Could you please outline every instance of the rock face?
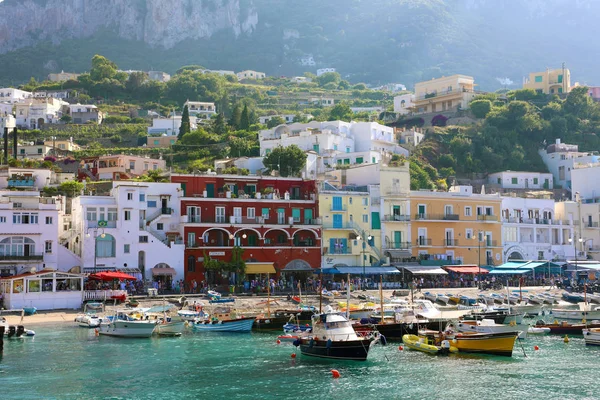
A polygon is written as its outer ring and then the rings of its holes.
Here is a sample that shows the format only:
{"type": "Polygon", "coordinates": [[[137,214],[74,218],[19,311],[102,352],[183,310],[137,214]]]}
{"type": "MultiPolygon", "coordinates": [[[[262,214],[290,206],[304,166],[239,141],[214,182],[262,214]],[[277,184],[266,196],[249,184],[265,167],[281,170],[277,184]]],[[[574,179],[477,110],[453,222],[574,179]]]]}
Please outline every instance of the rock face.
{"type": "Polygon", "coordinates": [[[58,43],[63,39],[91,37],[100,30],[109,29],[125,39],[142,41],[151,46],[169,48],[184,40],[207,38],[219,31],[230,30],[236,36],[253,33],[258,22],[257,12],[248,0],[6,0],[0,3],[0,54],[35,44],[43,39],[58,43]]]}

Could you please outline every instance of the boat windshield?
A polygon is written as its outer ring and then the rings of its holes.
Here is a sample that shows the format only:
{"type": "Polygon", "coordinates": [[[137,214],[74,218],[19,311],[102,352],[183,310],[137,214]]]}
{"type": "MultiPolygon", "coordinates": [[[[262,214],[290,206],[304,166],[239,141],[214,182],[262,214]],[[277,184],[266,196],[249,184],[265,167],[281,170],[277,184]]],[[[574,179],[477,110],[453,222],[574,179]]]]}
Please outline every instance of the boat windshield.
{"type": "Polygon", "coordinates": [[[348,322],[346,321],[337,321],[333,322],[329,322],[325,324],[327,330],[328,329],[333,329],[346,327],[348,324],[348,322]]]}

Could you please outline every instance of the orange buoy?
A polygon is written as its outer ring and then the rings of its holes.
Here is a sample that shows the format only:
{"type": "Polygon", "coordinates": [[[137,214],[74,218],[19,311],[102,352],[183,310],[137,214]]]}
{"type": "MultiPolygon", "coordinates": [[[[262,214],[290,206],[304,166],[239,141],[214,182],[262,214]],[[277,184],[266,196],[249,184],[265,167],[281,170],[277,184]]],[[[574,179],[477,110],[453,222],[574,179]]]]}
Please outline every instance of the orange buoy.
{"type": "Polygon", "coordinates": [[[339,376],[341,376],[338,370],[333,369],[331,370],[332,376],[332,377],[336,379],[341,377],[339,376]]]}
{"type": "Polygon", "coordinates": [[[534,348],[535,352],[536,351],[540,350],[539,346],[535,345],[534,348]]]}
{"type": "Polygon", "coordinates": [[[399,346],[398,349],[400,351],[404,350],[403,349],[403,346],[399,346]]]}
{"type": "Polygon", "coordinates": [[[281,340],[278,339],[276,342],[277,344],[281,344],[281,340]]]}
{"type": "Polygon", "coordinates": [[[296,358],[296,354],[294,353],[292,353],[291,356],[292,359],[295,359],[296,358]]]}

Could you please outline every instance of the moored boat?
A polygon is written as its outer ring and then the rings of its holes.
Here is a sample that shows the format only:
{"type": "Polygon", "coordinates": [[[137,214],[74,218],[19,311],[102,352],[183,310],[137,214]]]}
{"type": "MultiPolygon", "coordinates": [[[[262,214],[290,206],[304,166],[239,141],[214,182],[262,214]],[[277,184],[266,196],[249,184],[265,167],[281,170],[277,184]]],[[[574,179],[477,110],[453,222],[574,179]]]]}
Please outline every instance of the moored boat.
{"type": "Polygon", "coordinates": [[[439,345],[433,344],[436,343],[426,336],[420,336],[409,334],[402,336],[403,344],[410,349],[420,351],[429,354],[442,354],[457,353],[458,349],[450,344],[449,340],[444,340],[439,343],[439,345]]]}
{"type": "Polygon", "coordinates": [[[560,321],[562,322],[555,321],[549,324],[541,320],[536,323],[535,328],[548,328],[551,334],[570,335],[581,335],[584,329],[591,328],[600,328],[600,321],[593,321],[589,324],[583,323],[570,323],[566,321],[560,321]]]}
{"type": "Polygon", "coordinates": [[[295,341],[294,345],[300,347],[301,355],[327,359],[345,360],[366,361],[370,347],[370,345],[373,341],[373,337],[359,337],[355,332],[350,323],[345,317],[340,314],[334,313],[324,313],[313,317],[313,329],[312,333],[295,341]]]}
{"type": "Polygon", "coordinates": [[[459,352],[487,354],[512,357],[514,344],[518,336],[516,332],[493,333],[473,333],[469,332],[461,333],[452,333],[448,332],[440,334],[439,332],[429,331],[423,331],[419,333],[425,335],[430,334],[438,337],[442,340],[449,340],[452,346],[456,347],[459,352]]]}
{"type": "Polygon", "coordinates": [[[127,311],[117,311],[114,316],[112,316],[107,324],[101,324],[97,329],[99,334],[109,336],[129,338],[148,338],[152,335],[156,326],[156,321],[137,320],[127,315],[127,311]]]}
{"type": "Polygon", "coordinates": [[[230,332],[250,332],[255,319],[254,317],[240,317],[240,318],[221,320],[218,319],[202,321],[197,321],[192,324],[193,330],[198,331],[230,332]]]}
{"type": "Polygon", "coordinates": [[[590,328],[586,329],[583,329],[582,333],[583,333],[585,344],[588,345],[600,346],[600,328],[590,328]]]}
{"type": "Polygon", "coordinates": [[[578,309],[554,308],[551,310],[551,314],[558,319],[582,320],[593,319],[600,319],[600,307],[592,305],[588,303],[580,302],[578,305],[578,309]]]}
{"type": "Polygon", "coordinates": [[[492,333],[515,333],[522,339],[526,338],[528,330],[528,325],[510,323],[512,324],[498,324],[490,319],[459,321],[456,325],[456,329],[460,332],[492,333]]]}

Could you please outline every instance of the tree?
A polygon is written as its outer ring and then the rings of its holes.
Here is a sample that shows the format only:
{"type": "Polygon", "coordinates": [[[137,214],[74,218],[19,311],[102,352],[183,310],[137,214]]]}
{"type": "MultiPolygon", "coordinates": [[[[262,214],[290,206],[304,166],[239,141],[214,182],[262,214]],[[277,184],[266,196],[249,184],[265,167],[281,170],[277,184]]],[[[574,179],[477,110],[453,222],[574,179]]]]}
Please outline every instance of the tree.
{"type": "Polygon", "coordinates": [[[282,117],[278,116],[274,116],[268,121],[267,122],[267,128],[269,128],[270,129],[275,127],[286,123],[286,122],[282,117]]]}
{"type": "Polygon", "coordinates": [[[183,136],[191,131],[191,127],[189,113],[188,107],[187,104],[184,108],[182,115],[181,124],[179,130],[178,139],[182,139],[183,136]]]}
{"type": "Polygon", "coordinates": [[[329,120],[338,120],[349,121],[352,119],[353,113],[349,106],[346,102],[340,102],[331,108],[329,112],[329,120]]]}
{"type": "Polygon", "coordinates": [[[169,182],[169,179],[167,175],[163,171],[159,169],[160,170],[149,170],[143,175],[135,179],[137,180],[147,182],[169,182]]]}
{"type": "Polygon", "coordinates": [[[580,86],[572,89],[568,95],[563,107],[566,113],[570,113],[577,117],[582,118],[588,117],[593,107],[593,101],[588,93],[588,87],[584,86],[580,86]]]}
{"type": "Polygon", "coordinates": [[[240,129],[244,130],[248,130],[250,126],[250,119],[249,112],[247,104],[245,104],[240,118],[240,129]]]}
{"type": "Polygon", "coordinates": [[[99,55],[95,55],[92,59],[92,66],[90,72],[90,76],[92,80],[97,82],[106,79],[111,79],[115,77],[117,73],[117,65],[113,62],[104,57],[99,55]]]}
{"type": "Polygon", "coordinates": [[[295,176],[299,176],[306,163],[307,156],[305,152],[295,145],[284,147],[279,146],[273,149],[263,160],[263,164],[270,170],[278,171],[281,177],[295,176]]]}
{"type": "Polygon", "coordinates": [[[83,183],[73,180],[68,180],[70,181],[65,181],[60,184],[59,187],[59,191],[63,192],[64,193],[69,197],[76,197],[82,191],[84,187],[83,183]]]}
{"type": "Polygon", "coordinates": [[[223,113],[218,113],[216,116],[211,119],[211,129],[213,133],[220,135],[226,134],[229,130],[229,129],[225,120],[223,113]]]}
{"type": "Polygon", "coordinates": [[[478,100],[475,100],[470,103],[470,107],[471,111],[476,118],[485,118],[490,111],[491,111],[492,105],[491,101],[486,99],[482,99],[478,100]]]}
{"type": "Polygon", "coordinates": [[[340,83],[341,79],[341,77],[339,73],[335,72],[328,72],[316,77],[316,82],[317,82],[319,86],[324,86],[328,83],[334,83],[336,87],[340,83]]]}
{"type": "Polygon", "coordinates": [[[70,115],[65,115],[67,114],[63,115],[60,119],[62,122],[69,123],[73,120],[72,119],[70,115]]]}
{"type": "Polygon", "coordinates": [[[136,72],[132,72],[128,77],[125,86],[128,91],[133,92],[140,90],[140,89],[148,78],[148,75],[144,72],[138,71],[136,72]]]}

